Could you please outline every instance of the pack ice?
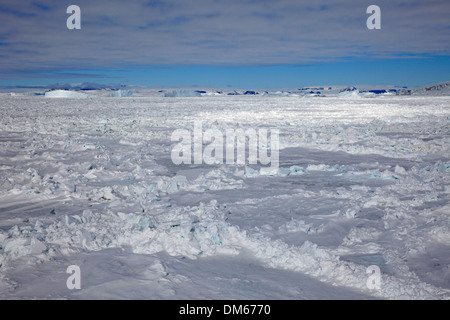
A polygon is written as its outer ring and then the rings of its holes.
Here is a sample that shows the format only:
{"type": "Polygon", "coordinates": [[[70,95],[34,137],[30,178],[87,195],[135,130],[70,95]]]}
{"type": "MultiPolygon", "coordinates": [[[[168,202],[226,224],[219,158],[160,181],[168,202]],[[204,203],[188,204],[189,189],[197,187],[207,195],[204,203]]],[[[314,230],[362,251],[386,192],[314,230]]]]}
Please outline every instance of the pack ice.
{"type": "MultiPolygon", "coordinates": [[[[354,89],[339,96],[304,99],[294,96],[185,96],[185,92],[177,91],[169,97],[149,96],[86,99],[68,94],[72,99],[50,99],[40,96],[1,97],[0,124],[0,299],[393,299],[449,299],[450,292],[450,97],[380,96],[357,99],[354,89]],[[203,129],[272,128],[280,130],[280,166],[272,175],[262,174],[259,165],[216,164],[174,165],[169,156],[175,143],[169,139],[175,129],[192,130],[195,121],[202,121],[203,129]],[[66,285],[69,265],[78,265],[81,271],[81,289],[70,290],[66,285]],[[374,265],[380,270],[378,287],[369,285],[374,265]]],[[[49,95],[68,97],[66,92],[54,92],[49,95]]]]}

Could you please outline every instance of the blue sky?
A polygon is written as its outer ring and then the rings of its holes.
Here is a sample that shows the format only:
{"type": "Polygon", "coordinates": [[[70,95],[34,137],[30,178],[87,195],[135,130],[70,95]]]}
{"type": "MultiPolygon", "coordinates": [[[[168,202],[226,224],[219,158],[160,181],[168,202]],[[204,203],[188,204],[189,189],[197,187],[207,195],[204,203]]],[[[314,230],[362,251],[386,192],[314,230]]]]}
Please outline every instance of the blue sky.
{"type": "Polygon", "coordinates": [[[363,1],[359,0],[324,1],[276,0],[199,0],[93,1],[3,0],[0,4],[0,86],[90,82],[169,87],[174,86],[199,86],[265,89],[323,85],[395,85],[416,87],[450,80],[450,0],[363,1]],[[381,30],[370,30],[366,27],[367,7],[376,3],[381,9],[381,30]],[[75,4],[81,8],[81,30],[67,30],[67,6],[75,4]]]}

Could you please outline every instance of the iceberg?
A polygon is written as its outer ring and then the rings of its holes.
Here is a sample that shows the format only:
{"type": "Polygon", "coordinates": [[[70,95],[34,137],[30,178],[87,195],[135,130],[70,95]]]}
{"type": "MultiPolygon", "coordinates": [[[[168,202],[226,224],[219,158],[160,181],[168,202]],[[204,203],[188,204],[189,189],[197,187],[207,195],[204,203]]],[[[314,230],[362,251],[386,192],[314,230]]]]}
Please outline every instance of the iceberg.
{"type": "Polygon", "coordinates": [[[348,87],[344,89],[340,91],[341,92],[337,95],[340,97],[360,97],[360,93],[358,89],[355,87],[348,87]]]}
{"type": "Polygon", "coordinates": [[[180,89],[176,89],[169,92],[164,93],[164,97],[200,97],[201,95],[202,94],[198,92],[193,90],[180,89]]]}
{"type": "Polygon", "coordinates": [[[51,91],[45,92],[45,97],[48,98],[87,98],[91,96],[91,95],[84,93],[67,90],[53,90],[51,91]]]}
{"type": "Polygon", "coordinates": [[[135,92],[135,90],[125,90],[119,89],[119,90],[111,92],[112,93],[108,94],[108,97],[128,97],[132,96],[135,92]]]}

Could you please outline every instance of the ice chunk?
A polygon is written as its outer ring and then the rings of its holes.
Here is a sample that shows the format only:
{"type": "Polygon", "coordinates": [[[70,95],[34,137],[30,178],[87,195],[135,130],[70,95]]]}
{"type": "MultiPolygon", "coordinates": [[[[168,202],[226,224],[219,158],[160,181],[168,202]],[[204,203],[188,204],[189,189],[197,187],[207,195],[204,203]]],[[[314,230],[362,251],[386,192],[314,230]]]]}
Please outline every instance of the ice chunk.
{"type": "Polygon", "coordinates": [[[47,248],[44,243],[34,237],[33,238],[31,242],[31,251],[30,253],[34,255],[43,253],[44,252],[48,249],[47,248]]]}
{"type": "Polygon", "coordinates": [[[81,222],[81,218],[79,216],[73,215],[65,215],[64,220],[64,221],[67,226],[71,224],[80,224],[81,222]]]}
{"type": "Polygon", "coordinates": [[[259,170],[255,169],[253,169],[253,168],[249,166],[245,166],[244,173],[246,177],[255,177],[259,176],[259,170]]]}
{"type": "Polygon", "coordinates": [[[307,171],[328,171],[329,167],[328,165],[322,164],[317,164],[319,165],[313,164],[311,164],[307,166],[307,171]]]}
{"type": "Polygon", "coordinates": [[[290,173],[291,175],[294,174],[294,175],[297,174],[301,174],[305,172],[305,171],[302,167],[295,165],[294,165],[289,168],[290,169],[290,173]]]}
{"type": "Polygon", "coordinates": [[[178,190],[178,186],[176,182],[175,181],[171,181],[168,186],[166,190],[166,192],[170,193],[177,192],[178,190]]]}
{"type": "MultiPolygon", "coordinates": [[[[278,168],[277,173],[278,176],[288,176],[291,172],[290,168],[280,167],[282,168],[278,168]]],[[[269,169],[268,167],[267,169],[269,169]]]]}
{"type": "Polygon", "coordinates": [[[84,210],[83,209],[82,217],[81,219],[83,223],[88,222],[92,219],[93,215],[92,211],[88,209],[84,210]]]}
{"type": "Polygon", "coordinates": [[[396,165],[395,169],[395,173],[397,174],[401,174],[402,175],[406,174],[406,170],[403,167],[396,165]]]}

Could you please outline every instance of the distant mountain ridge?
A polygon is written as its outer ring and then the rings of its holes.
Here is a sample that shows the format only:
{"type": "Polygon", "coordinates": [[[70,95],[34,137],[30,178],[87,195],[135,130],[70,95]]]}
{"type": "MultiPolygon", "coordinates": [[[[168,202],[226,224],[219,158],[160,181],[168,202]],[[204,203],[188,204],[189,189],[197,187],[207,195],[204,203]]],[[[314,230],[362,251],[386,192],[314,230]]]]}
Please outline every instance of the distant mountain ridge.
{"type": "Polygon", "coordinates": [[[20,95],[30,96],[35,95],[58,96],[63,91],[69,91],[93,95],[113,97],[144,96],[201,96],[224,95],[250,95],[273,96],[295,96],[316,97],[344,95],[351,93],[355,96],[359,95],[366,97],[381,95],[397,95],[406,96],[410,95],[419,96],[450,96],[450,81],[439,83],[416,88],[409,88],[397,86],[370,85],[342,86],[335,85],[331,86],[308,87],[285,89],[276,91],[258,90],[253,89],[209,88],[199,90],[199,87],[163,88],[140,86],[131,86],[120,84],[102,84],[91,82],[64,84],[55,84],[28,86],[0,86],[0,93],[12,95],[20,95]]]}
{"type": "Polygon", "coordinates": [[[397,94],[402,95],[414,95],[435,96],[446,96],[450,95],[450,81],[445,82],[422,87],[411,89],[404,89],[397,92],[397,94]]]}

